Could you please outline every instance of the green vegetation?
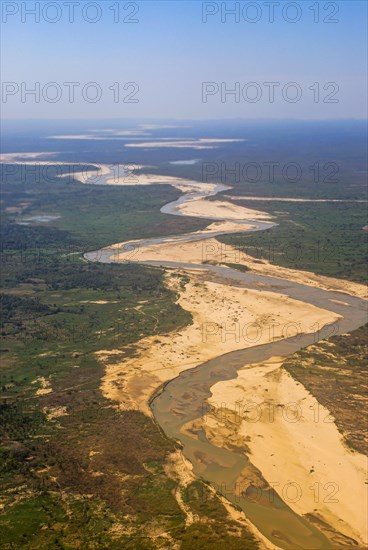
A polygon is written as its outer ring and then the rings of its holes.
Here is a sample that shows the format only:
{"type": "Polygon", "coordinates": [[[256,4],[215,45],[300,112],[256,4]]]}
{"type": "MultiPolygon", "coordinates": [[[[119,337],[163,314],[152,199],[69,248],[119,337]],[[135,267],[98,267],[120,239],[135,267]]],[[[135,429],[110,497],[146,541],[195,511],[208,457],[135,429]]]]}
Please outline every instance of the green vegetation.
{"type": "Polygon", "coordinates": [[[182,537],[182,550],[192,550],[195,543],[194,548],[204,550],[209,548],[219,550],[225,549],[236,550],[240,548],[251,550],[259,548],[253,536],[246,529],[235,522],[229,520],[225,526],[223,519],[225,510],[223,506],[208,488],[202,482],[196,481],[188,485],[183,493],[183,499],[190,507],[197,516],[206,518],[206,526],[199,522],[194,522],[185,532],[182,537]]]}
{"type": "MultiPolygon", "coordinates": [[[[333,174],[334,170],[332,166],[326,170],[325,174],[321,173],[319,181],[313,182],[314,172],[304,165],[303,178],[294,183],[286,181],[282,178],[275,178],[275,182],[270,182],[266,180],[256,182],[246,181],[235,182],[234,188],[225,193],[241,198],[243,196],[277,198],[330,199],[358,200],[367,199],[367,189],[363,178],[359,178],[359,181],[354,181],[350,174],[345,176],[344,184],[341,183],[341,175],[336,177],[336,181],[329,182],[323,180],[328,178],[327,172],[333,174]]],[[[264,170],[267,174],[269,170],[264,170]]],[[[331,181],[335,178],[331,176],[331,181]]]]}
{"type": "MultiPolygon", "coordinates": [[[[344,437],[346,443],[354,449],[367,455],[368,449],[367,416],[368,395],[366,383],[367,379],[367,336],[368,324],[348,334],[329,338],[296,353],[282,365],[292,376],[303,384],[317,399],[320,404],[326,407],[331,413],[339,430],[344,437]]],[[[327,421],[329,420],[320,416],[319,421],[327,421]]]]}
{"type": "Polygon", "coordinates": [[[3,252],[10,256],[13,248],[30,252],[34,250],[49,256],[56,255],[60,249],[66,253],[85,252],[125,240],[176,234],[203,228],[207,225],[204,220],[166,215],[159,212],[161,206],[170,201],[176,200],[181,193],[168,185],[146,186],[140,188],[115,186],[85,185],[75,182],[65,183],[61,181],[55,183],[43,182],[33,183],[19,182],[15,179],[3,186],[2,222],[3,252]],[[46,224],[36,225],[26,219],[37,215],[60,216],[46,224]],[[29,225],[16,225],[15,222],[25,223],[29,225]]]}
{"type": "Polygon", "coordinates": [[[310,203],[272,202],[242,201],[237,204],[272,213],[279,226],[257,233],[220,236],[218,240],[227,244],[233,244],[240,250],[241,258],[245,259],[249,256],[270,261],[271,263],[294,269],[310,271],[320,274],[361,282],[367,281],[368,240],[368,232],[363,229],[367,224],[367,205],[363,203],[310,203]]]}

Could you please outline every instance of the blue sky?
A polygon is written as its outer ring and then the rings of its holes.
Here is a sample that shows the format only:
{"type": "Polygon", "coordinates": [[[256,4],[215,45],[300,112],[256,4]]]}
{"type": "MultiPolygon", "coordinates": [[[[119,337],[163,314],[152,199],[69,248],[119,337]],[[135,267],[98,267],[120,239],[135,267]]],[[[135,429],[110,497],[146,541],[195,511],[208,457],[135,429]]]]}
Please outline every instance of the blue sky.
{"type": "Polygon", "coordinates": [[[176,118],[300,118],[307,119],[366,118],[366,27],[367,5],[366,1],[316,2],[305,0],[293,3],[282,0],[275,3],[274,22],[270,22],[268,2],[259,1],[257,11],[249,2],[147,1],[131,2],[108,0],[75,2],[74,22],[69,21],[69,7],[59,0],[59,12],[46,0],[40,4],[40,22],[36,23],[33,16],[25,12],[23,6],[34,8],[37,2],[2,2],[2,81],[8,83],[2,98],[2,110],[4,118],[119,118],[123,117],[176,118]],[[95,103],[87,101],[81,89],[92,81],[98,85],[85,89],[90,99],[99,92],[102,98],[95,103]],[[77,82],[74,101],[70,102],[65,82],[77,82]],[[34,86],[37,81],[40,87],[39,102],[34,96],[21,94],[34,86]],[[246,13],[239,11],[239,22],[231,15],[225,17],[224,9],[246,9],[246,13]],[[82,17],[87,4],[91,5],[86,13],[91,20],[100,11],[100,21],[91,24],[82,17]],[[136,9],[134,4],[138,4],[140,12],[130,17],[140,22],[129,23],[121,21],[136,9]],[[274,102],[270,103],[270,89],[264,82],[276,82],[274,102]],[[115,22],[112,8],[119,6],[121,22],[115,22]],[[53,103],[44,99],[43,91],[48,98],[61,93],[60,100],[53,103]],[[110,88],[115,83],[119,83],[119,99],[110,88]],[[283,18],[285,4],[297,4],[298,11],[291,5],[283,18]],[[203,89],[213,91],[203,103],[203,89]],[[284,17],[292,19],[299,14],[301,19],[293,24],[284,17]],[[139,100],[133,103],[122,102],[124,97],[139,100]],[[290,102],[285,99],[294,99],[296,93],[302,96],[298,101],[290,102]],[[319,22],[314,22],[317,4],[319,9],[319,22]],[[323,22],[324,18],[339,19],[336,23],[323,22]],[[203,21],[205,11],[216,12],[203,21]],[[61,19],[53,24],[49,21],[58,15],[61,19]],[[229,89],[236,89],[236,94],[225,94],[229,89]],[[49,82],[55,82],[57,87],[48,87],[49,82]],[[258,17],[260,21],[248,22],[258,17]]]}

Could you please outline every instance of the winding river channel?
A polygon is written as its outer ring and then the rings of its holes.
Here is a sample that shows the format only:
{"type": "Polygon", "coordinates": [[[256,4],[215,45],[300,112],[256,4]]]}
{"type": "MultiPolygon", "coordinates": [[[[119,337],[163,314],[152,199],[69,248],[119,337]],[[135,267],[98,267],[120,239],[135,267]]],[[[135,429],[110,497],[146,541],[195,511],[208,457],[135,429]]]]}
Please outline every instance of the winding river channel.
{"type": "MultiPolygon", "coordinates": [[[[294,512],[277,494],[271,499],[266,493],[259,499],[254,499],[238,490],[241,473],[249,462],[245,452],[218,447],[208,440],[203,429],[193,436],[182,428],[189,422],[201,418],[204,413],[203,405],[211,395],[211,387],[217,382],[235,378],[239,370],[275,356],[286,357],[317,341],[315,333],[270,342],[225,354],[183,372],[164,386],[151,402],[151,408],[156,420],[166,435],[180,441],[184,456],[192,463],[194,474],[211,484],[236,506],[244,511],[249,519],[264,536],[278,547],[290,550],[334,549],[333,545],[318,528],[304,517],[294,512]]],[[[235,287],[259,290],[261,284],[273,291],[336,313],[342,317],[334,324],[333,334],[342,334],[362,326],[366,321],[366,301],[344,293],[329,291],[293,282],[289,280],[254,274],[216,265],[154,261],[139,262],[169,268],[200,269],[205,279],[235,287]]],[[[132,247],[201,240],[234,231],[227,231],[209,232],[204,230],[190,234],[134,241],[132,247]]],[[[177,207],[190,201],[202,199],[229,188],[219,185],[209,191],[192,191],[184,194],[176,201],[165,205],[161,210],[164,214],[183,215],[177,207]]],[[[129,243],[125,243],[120,250],[103,249],[86,255],[87,260],[108,263],[116,261],[116,251],[120,258],[129,252],[129,243]]],[[[270,222],[246,220],[244,231],[260,231],[276,225],[270,222]]],[[[317,340],[321,340],[332,334],[331,326],[326,326],[320,330],[317,340]]],[[[216,217],[216,221],[235,221],[229,219],[216,217]]]]}

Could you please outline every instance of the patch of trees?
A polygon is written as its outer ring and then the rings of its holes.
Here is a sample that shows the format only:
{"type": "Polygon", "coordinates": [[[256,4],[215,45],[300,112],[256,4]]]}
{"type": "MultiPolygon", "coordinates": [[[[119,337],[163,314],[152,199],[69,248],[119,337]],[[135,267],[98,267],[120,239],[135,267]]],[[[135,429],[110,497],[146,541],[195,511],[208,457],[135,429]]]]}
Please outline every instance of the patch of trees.
{"type": "Polygon", "coordinates": [[[18,317],[22,314],[28,315],[31,314],[41,314],[41,315],[58,313],[61,309],[56,306],[52,307],[42,302],[37,298],[22,297],[10,294],[0,294],[0,314],[2,323],[18,317]]]}
{"type": "Polygon", "coordinates": [[[43,248],[61,246],[74,245],[78,244],[71,238],[70,232],[51,227],[37,226],[28,225],[26,226],[15,223],[3,223],[1,227],[2,253],[5,254],[11,251],[24,251],[39,248],[43,248]]]}

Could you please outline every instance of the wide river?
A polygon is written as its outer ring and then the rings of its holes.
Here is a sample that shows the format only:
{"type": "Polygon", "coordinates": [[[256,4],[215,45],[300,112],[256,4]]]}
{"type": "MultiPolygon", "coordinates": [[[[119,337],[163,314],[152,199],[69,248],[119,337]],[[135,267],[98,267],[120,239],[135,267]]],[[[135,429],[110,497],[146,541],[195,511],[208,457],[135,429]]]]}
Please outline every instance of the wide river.
{"type": "MultiPolygon", "coordinates": [[[[296,514],[278,495],[262,493],[262,498],[256,498],[249,489],[246,494],[238,491],[240,475],[249,460],[245,452],[233,451],[213,445],[207,438],[204,430],[193,436],[182,432],[183,426],[191,421],[202,418],[205,413],[204,405],[211,394],[210,388],[217,382],[235,378],[238,370],[245,368],[250,364],[261,362],[275,356],[288,356],[316,341],[316,334],[302,334],[297,337],[275,341],[225,354],[183,372],[164,386],[151,402],[151,408],[156,420],[167,436],[180,441],[184,455],[193,464],[193,472],[205,481],[210,483],[230,501],[243,511],[260,532],[277,546],[289,550],[334,549],[323,533],[302,516],[296,514]]],[[[263,276],[224,267],[202,264],[146,261],[142,263],[170,268],[185,268],[205,270],[205,279],[233,286],[259,290],[260,283],[270,290],[339,314],[343,317],[333,326],[333,334],[345,333],[363,325],[367,318],[365,301],[341,292],[332,292],[273,277],[263,276]]],[[[132,248],[155,244],[200,240],[225,233],[221,231],[209,235],[206,231],[183,235],[134,241],[132,248]]],[[[215,194],[228,188],[220,185],[210,192],[192,192],[182,195],[179,200],[165,205],[161,210],[164,214],[183,215],[177,209],[178,205],[215,194]]],[[[129,242],[118,251],[103,249],[85,255],[88,260],[109,263],[116,261],[117,251],[121,262],[122,256],[129,251],[129,242]]],[[[273,223],[247,220],[248,228],[243,231],[259,231],[273,227],[273,223]],[[250,230],[249,223],[254,227],[250,230]]],[[[318,336],[320,340],[332,334],[332,327],[322,328],[318,336]]],[[[224,221],[235,221],[220,218],[224,221]]]]}

